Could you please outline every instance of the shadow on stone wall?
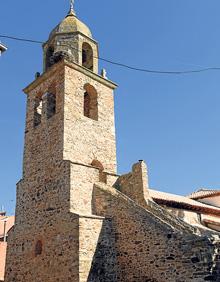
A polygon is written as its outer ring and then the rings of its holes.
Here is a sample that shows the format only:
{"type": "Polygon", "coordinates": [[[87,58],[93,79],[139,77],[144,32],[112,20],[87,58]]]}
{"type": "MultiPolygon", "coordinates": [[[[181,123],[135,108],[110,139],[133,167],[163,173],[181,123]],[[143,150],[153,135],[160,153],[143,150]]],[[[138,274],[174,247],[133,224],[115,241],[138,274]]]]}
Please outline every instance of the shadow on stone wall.
{"type": "Polygon", "coordinates": [[[113,228],[113,223],[111,219],[105,219],[103,223],[102,230],[101,230],[95,253],[93,259],[91,268],[87,282],[113,282],[117,281],[116,259],[115,244],[115,238],[113,228]]]}
{"type": "MultiPolygon", "coordinates": [[[[116,267],[111,269],[116,269],[118,275],[112,279],[104,279],[100,280],[98,275],[96,279],[88,281],[112,281],[116,281],[137,282],[156,282],[169,281],[186,282],[216,281],[220,282],[220,242],[218,238],[203,236],[198,236],[186,228],[186,232],[178,230],[172,226],[172,220],[163,221],[160,216],[155,215],[153,210],[149,211],[138,205],[133,201],[115,189],[106,185],[100,183],[94,187],[93,196],[93,212],[98,215],[112,218],[111,227],[107,230],[112,231],[111,237],[116,239],[111,243],[115,244],[116,252],[116,267]]],[[[100,238],[102,243],[102,236],[109,236],[103,228],[104,233],[100,238]]],[[[99,266],[97,263],[97,271],[99,266]]]]}

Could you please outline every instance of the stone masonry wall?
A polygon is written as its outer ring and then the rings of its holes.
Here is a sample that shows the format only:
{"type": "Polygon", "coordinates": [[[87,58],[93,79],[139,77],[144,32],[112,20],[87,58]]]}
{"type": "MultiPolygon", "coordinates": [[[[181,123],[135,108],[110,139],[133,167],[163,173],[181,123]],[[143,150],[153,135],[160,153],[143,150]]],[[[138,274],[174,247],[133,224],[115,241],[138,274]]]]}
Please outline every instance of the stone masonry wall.
{"type": "Polygon", "coordinates": [[[113,86],[107,86],[104,79],[100,77],[100,81],[94,79],[89,71],[85,69],[85,73],[77,70],[72,67],[66,66],[65,69],[65,90],[64,113],[64,159],[67,159],[73,162],[79,162],[90,166],[93,160],[97,160],[102,163],[104,170],[110,173],[116,173],[116,150],[114,112],[114,105],[113,86]],[[84,94],[86,91],[84,87],[86,84],[90,84],[96,89],[98,97],[98,121],[85,117],[83,113],[84,94]]]}
{"type": "Polygon", "coordinates": [[[56,173],[57,161],[63,160],[63,118],[64,110],[63,112],[64,86],[64,69],[61,65],[57,65],[41,77],[36,80],[24,90],[27,94],[27,108],[26,117],[25,140],[23,168],[23,178],[35,177],[44,174],[45,177],[51,178],[53,177],[52,172],[56,173]],[[56,111],[55,115],[48,119],[46,111],[46,98],[45,94],[51,92],[56,96],[56,111]],[[37,97],[42,97],[43,105],[41,122],[38,126],[34,126],[34,112],[35,102],[37,97]]]}
{"type": "Polygon", "coordinates": [[[98,74],[98,56],[99,58],[98,49],[98,45],[96,41],[85,36],[80,33],[76,32],[77,33],[65,34],[67,35],[61,34],[62,35],[57,34],[51,38],[43,45],[44,53],[43,59],[44,71],[46,70],[47,60],[48,60],[47,56],[47,52],[48,48],[53,47],[54,49],[54,54],[59,53],[65,54],[69,56],[69,60],[70,60],[80,65],[82,65],[82,51],[83,43],[88,43],[91,47],[93,51],[93,72],[97,74],[98,74]]]}
{"type": "Polygon", "coordinates": [[[147,167],[144,161],[139,161],[138,163],[134,164],[132,168],[132,172],[126,174],[119,177],[113,186],[118,190],[127,196],[134,201],[139,205],[146,209],[155,216],[159,217],[162,220],[167,224],[180,231],[192,233],[199,232],[199,230],[187,224],[176,216],[171,214],[171,213],[157,205],[153,201],[150,197],[148,191],[149,186],[148,181],[148,176],[147,167]]]}
{"type": "Polygon", "coordinates": [[[130,198],[134,200],[137,204],[141,205],[145,205],[148,199],[149,199],[149,195],[148,191],[149,185],[148,180],[147,169],[146,165],[143,161],[139,161],[139,163],[133,165],[131,173],[120,176],[114,186],[115,187],[121,191],[122,193],[126,195],[130,198]]]}
{"type": "Polygon", "coordinates": [[[71,171],[70,184],[70,210],[73,212],[83,214],[91,215],[92,213],[92,200],[91,202],[93,187],[94,183],[99,182],[99,170],[92,167],[87,167],[87,166],[72,164],[71,162],[70,173],[71,171]]]}
{"type": "Polygon", "coordinates": [[[111,217],[114,226],[115,246],[117,253],[117,281],[141,282],[146,281],[155,281],[186,282],[219,281],[219,266],[219,252],[218,243],[214,243],[207,237],[198,236],[192,233],[191,234],[178,231],[165,223],[165,222],[145,209],[139,206],[133,201],[113,188],[101,184],[95,185],[94,192],[94,212],[99,215],[104,216],[111,217]]]}
{"type": "Polygon", "coordinates": [[[72,215],[68,216],[56,217],[45,227],[32,224],[30,228],[22,230],[18,230],[12,231],[9,237],[9,246],[7,256],[7,265],[5,281],[8,282],[51,282],[58,281],[62,282],[71,281],[79,281],[79,217],[72,215]],[[42,243],[42,253],[39,255],[35,255],[35,250],[36,242],[40,240],[42,243]]]}
{"type": "Polygon", "coordinates": [[[56,176],[53,177],[53,179],[48,179],[41,176],[36,175],[28,180],[25,179],[20,181],[17,186],[16,205],[16,214],[15,227],[16,231],[23,232],[28,229],[35,225],[39,227],[46,226],[50,225],[51,221],[54,221],[56,215],[62,216],[69,211],[70,193],[70,163],[66,161],[59,164],[56,169],[56,176]]]}
{"type": "Polygon", "coordinates": [[[220,281],[220,242],[211,237],[199,236],[194,229],[151,201],[148,193],[147,170],[146,166],[142,161],[134,165],[132,172],[119,178],[116,174],[116,153],[114,119],[114,104],[113,89],[117,86],[110,82],[78,65],[63,61],[55,65],[24,90],[28,95],[25,139],[23,179],[17,184],[16,223],[9,235],[5,282],[68,282],[121,282],[145,282],[149,281],[160,282],[185,282],[220,281]],[[83,101],[86,83],[96,89],[98,96],[98,121],[83,116],[83,101]],[[53,116],[48,119],[47,110],[47,93],[56,94],[56,110],[53,116]],[[42,109],[41,122],[35,126],[34,117],[36,98],[42,98],[42,109]],[[100,162],[104,169],[94,166],[100,162]]]}
{"type": "Polygon", "coordinates": [[[100,218],[93,216],[80,216],[79,227],[79,281],[81,282],[116,281],[116,277],[117,273],[116,268],[116,259],[115,240],[114,240],[112,223],[111,219],[104,218],[100,218]]]}
{"type": "Polygon", "coordinates": [[[67,66],[66,62],[62,61],[54,66],[26,88],[27,98],[27,109],[24,156],[23,177],[17,186],[16,220],[14,228],[9,236],[5,282],[51,282],[57,281],[64,282],[69,281],[86,282],[87,278],[96,282],[97,276],[91,269],[100,269],[100,277],[114,277],[114,244],[111,235],[111,220],[91,216],[92,206],[92,192],[94,182],[100,181],[100,170],[96,167],[91,166],[92,160],[96,159],[103,163],[105,169],[101,174],[107,176],[102,180],[111,185],[117,177],[114,173],[116,169],[116,162],[113,101],[112,84],[79,66],[75,65],[67,66]],[[100,110],[99,115],[99,123],[84,117],[83,112],[82,98],[84,94],[80,81],[90,83],[96,86],[99,96],[98,101],[100,110]],[[46,112],[47,106],[46,94],[51,92],[56,95],[56,110],[54,115],[49,119],[46,112]],[[43,101],[43,107],[41,121],[38,125],[34,125],[35,99],[41,97],[43,101]],[[101,87],[101,80],[106,85],[101,87]],[[89,74],[87,80],[84,72],[89,74]],[[101,251],[100,257],[97,245],[101,251]],[[101,103],[108,103],[107,107],[101,103]],[[75,67],[78,71],[72,71],[75,67]],[[91,76],[95,76],[94,82],[91,76]],[[103,257],[109,258],[103,261],[103,257]]]}
{"type": "MultiPolygon", "coordinates": [[[[87,215],[91,215],[93,210],[92,203],[92,199],[93,189],[94,183],[100,182],[100,173],[99,169],[94,167],[81,164],[74,163],[70,163],[70,211],[74,213],[84,214],[87,215]]],[[[106,173],[106,183],[111,186],[116,180],[118,176],[106,173]]]]}

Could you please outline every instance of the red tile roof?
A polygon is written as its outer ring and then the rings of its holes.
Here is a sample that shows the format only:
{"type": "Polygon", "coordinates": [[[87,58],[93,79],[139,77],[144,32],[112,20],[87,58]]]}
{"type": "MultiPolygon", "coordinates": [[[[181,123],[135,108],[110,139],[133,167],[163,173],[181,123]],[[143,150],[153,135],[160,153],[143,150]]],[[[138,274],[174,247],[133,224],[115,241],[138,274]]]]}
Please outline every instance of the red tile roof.
{"type": "Polygon", "coordinates": [[[191,199],[199,199],[208,198],[216,196],[219,196],[220,194],[220,190],[216,190],[204,189],[200,189],[197,191],[192,193],[188,196],[187,197],[191,199]]]}
{"type": "Polygon", "coordinates": [[[191,210],[200,212],[206,214],[211,214],[220,216],[220,208],[219,208],[199,202],[184,196],[181,196],[172,194],[149,189],[149,193],[153,200],[159,204],[163,204],[171,206],[177,208],[191,210]]]}

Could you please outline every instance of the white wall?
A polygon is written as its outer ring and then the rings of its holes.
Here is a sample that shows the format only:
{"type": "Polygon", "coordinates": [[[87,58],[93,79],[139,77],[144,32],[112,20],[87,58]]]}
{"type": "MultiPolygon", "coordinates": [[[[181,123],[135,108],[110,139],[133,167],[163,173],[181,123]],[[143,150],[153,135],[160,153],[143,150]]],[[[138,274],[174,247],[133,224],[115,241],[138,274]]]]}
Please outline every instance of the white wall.
{"type": "Polygon", "coordinates": [[[217,207],[220,207],[220,196],[215,196],[213,197],[206,198],[200,199],[198,199],[198,201],[203,203],[217,207]]]}
{"type": "Polygon", "coordinates": [[[202,214],[201,216],[201,220],[204,224],[206,226],[211,229],[218,231],[220,231],[220,217],[216,216],[206,215],[202,214]]]}

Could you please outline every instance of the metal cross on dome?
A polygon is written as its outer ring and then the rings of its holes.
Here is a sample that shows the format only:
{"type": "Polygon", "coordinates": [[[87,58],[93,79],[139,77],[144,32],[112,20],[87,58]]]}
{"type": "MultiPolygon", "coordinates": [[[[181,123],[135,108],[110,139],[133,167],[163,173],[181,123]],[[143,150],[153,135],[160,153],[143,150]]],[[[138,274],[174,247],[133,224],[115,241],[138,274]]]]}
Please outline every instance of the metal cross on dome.
{"type": "Polygon", "coordinates": [[[74,9],[74,0],[70,0],[70,10],[73,11],[74,9]]]}
{"type": "Polygon", "coordinates": [[[74,0],[70,0],[70,8],[68,16],[69,15],[75,15],[74,6],[75,1],[74,0]]]}
{"type": "Polygon", "coordinates": [[[75,16],[76,15],[74,9],[74,5],[75,1],[74,0],[70,0],[70,9],[68,14],[66,15],[69,16],[75,16]]]}

